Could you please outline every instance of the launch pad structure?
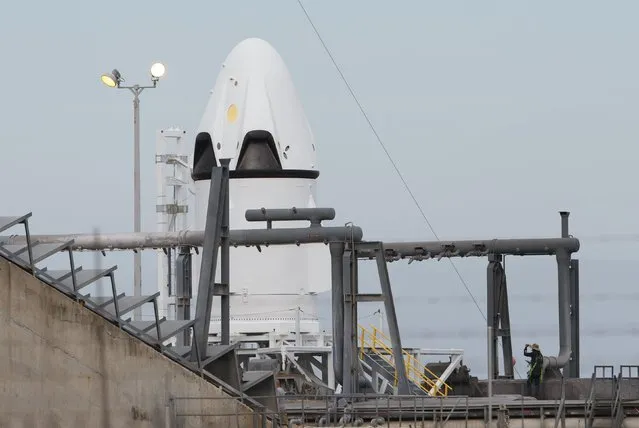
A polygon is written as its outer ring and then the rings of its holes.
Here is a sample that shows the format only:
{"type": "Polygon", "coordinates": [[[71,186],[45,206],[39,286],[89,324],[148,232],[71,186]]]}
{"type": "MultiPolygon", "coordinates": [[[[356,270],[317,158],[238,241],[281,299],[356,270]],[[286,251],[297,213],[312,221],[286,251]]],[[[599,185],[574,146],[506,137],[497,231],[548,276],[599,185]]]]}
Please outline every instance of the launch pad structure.
{"type": "MultiPolygon", "coordinates": [[[[503,337],[504,378],[512,378],[513,374],[509,316],[505,273],[500,259],[505,255],[555,255],[558,263],[558,275],[560,326],[560,356],[546,358],[549,367],[568,367],[569,377],[577,377],[579,372],[578,313],[578,260],[571,260],[570,254],[579,250],[579,240],[568,235],[568,213],[562,212],[562,234],[561,238],[533,239],[499,239],[447,242],[419,242],[389,243],[362,241],[362,230],[356,226],[334,227],[322,227],[320,221],[334,218],[334,209],[264,209],[247,212],[247,219],[267,222],[267,229],[239,231],[235,234],[228,230],[228,164],[213,169],[206,228],[203,232],[140,234],[45,236],[34,236],[30,238],[42,244],[68,242],[67,249],[72,250],[139,250],[153,248],[180,249],[179,257],[187,264],[176,273],[178,288],[185,291],[181,301],[187,298],[189,289],[188,262],[189,248],[202,246],[203,262],[196,309],[194,348],[196,343],[205,355],[209,336],[208,329],[213,296],[220,296],[223,315],[220,343],[229,346],[230,334],[228,321],[229,253],[230,246],[300,245],[305,242],[323,242],[330,245],[332,264],[332,296],[335,326],[334,331],[344,333],[334,335],[335,371],[345,393],[357,393],[355,375],[358,371],[357,344],[357,302],[382,301],[385,306],[391,342],[398,354],[392,356],[401,363],[401,343],[386,262],[404,259],[419,261],[455,257],[488,257],[488,327],[492,327],[496,333],[493,347],[496,361],[497,337],[503,337]],[[380,294],[362,294],[358,292],[357,268],[358,260],[374,259],[377,264],[381,289],[380,294]],[[272,222],[280,220],[306,220],[311,222],[310,227],[297,229],[272,229],[272,222]],[[222,283],[213,282],[220,248],[222,283]]],[[[405,394],[409,392],[408,382],[400,368],[398,372],[398,393],[405,394]]],[[[492,373],[495,378],[501,375],[497,364],[493,364],[492,373]]],[[[20,241],[19,236],[4,239],[14,244],[20,241]]],[[[188,311],[184,311],[183,320],[187,320],[188,311]]]]}
{"type": "Polygon", "coordinates": [[[176,427],[187,425],[177,403],[190,400],[232,400],[246,404],[265,428],[270,420],[272,426],[362,426],[365,418],[373,426],[402,426],[403,421],[414,426],[492,426],[496,413],[498,427],[508,426],[508,415],[521,418],[521,426],[547,426],[544,418],[554,418],[554,426],[639,426],[639,365],[595,366],[591,379],[580,379],[580,348],[579,260],[572,256],[580,250],[580,241],[569,232],[569,211],[560,211],[561,234],[556,237],[402,242],[365,241],[362,229],[351,222],[336,227],[325,223],[335,219],[335,209],[316,207],[316,180],[319,175],[314,138],[284,61],[268,42],[256,38],[243,40],[229,53],[220,70],[192,146],[187,150],[186,132],[178,128],[159,130],[156,141],[157,197],[156,201],[157,231],[146,233],[32,235],[29,230],[31,214],[0,218],[0,256],[66,296],[91,311],[155,350],[224,391],[226,397],[169,397],[158,391],[167,404],[166,425],[176,427]],[[487,381],[474,379],[463,362],[463,349],[428,350],[406,347],[402,340],[387,263],[412,262],[470,257],[487,259],[486,283],[487,381]],[[504,260],[506,256],[551,256],[557,261],[558,355],[544,357],[542,394],[534,399],[527,394],[525,380],[515,379],[508,287],[504,260]],[[147,296],[125,295],[114,279],[118,266],[86,268],[77,265],[76,251],[152,251],[158,252],[158,290],[147,296]],[[359,325],[359,303],[383,304],[387,329],[359,325]],[[318,293],[327,291],[331,296],[332,332],[322,332],[315,311],[318,293]],[[375,262],[379,284],[378,292],[360,293],[360,263],[375,262]],[[42,265],[58,254],[65,266],[57,271],[42,265]],[[449,356],[449,361],[423,363],[422,355],[449,356]],[[130,319],[144,308],[152,309],[151,320],[130,319]],[[261,318],[250,313],[257,308],[281,315],[261,318]],[[296,306],[295,317],[280,314],[296,306]],[[12,234],[22,225],[24,235],[12,234]]]}
{"type": "MultiPolygon", "coordinates": [[[[570,256],[579,250],[579,240],[569,235],[568,212],[561,212],[561,236],[552,238],[518,239],[498,239],[440,242],[394,242],[364,241],[361,228],[351,225],[332,227],[321,225],[322,221],[335,218],[333,209],[262,208],[245,212],[248,220],[266,222],[265,229],[229,230],[228,223],[229,172],[227,159],[221,159],[221,166],[212,169],[205,231],[136,234],[76,235],[30,235],[28,225],[29,216],[0,218],[0,233],[19,224],[24,224],[25,236],[0,236],[0,255],[30,270],[38,277],[76,300],[86,301],[87,306],[190,369],[196,371],[234,395],[274,412],[281,410],[275,395],[275,381],[279,366],[291,362],[297,373],[318,387],[313,394],[317,397],[335,393],[329,384],[339,383],[343,389],[335,397],[355,397],[363,393],[378,395],[389,391],[393,396],[440,397],[457,395],[446,382],[451,373],[459,370],[461,361],[457,360],[444,376],[425,377],[421,383],[410,377],[410,359],[402,345],[387,264],[398,260],[421,261],[455,257],[487,257],[488,328],[496,333],[489,346],[489,386],[494,381],[503,383],[513,379],[512,354],[506,278],[502,260],[505,255],[550,255],[556,258],[558,267],[559,355],[545,358],[545,368],[564,369],[562,378],[579,378],[579,263],[570,256]],[[232,343],[230,331],[230,247],[242,246],[265,247],[272,245],[302,245],[321,241],[329,246],[331,258],[333,323],[332,345],[310,347],[299,346],[299,332],[294,336],[298,341],[286,342],[269,349],[247,349],[238,342],[232,343]],[[82,269],[74,265],[73,251],[140,250],[170,248],[179,250],[176,286],[179,300],[177,321],[158,316],[157,293],[151,296],[129,297],[118,293],[114,279],[115,267],[99,271],[82,269]],[[383,302],[390,336],[390,364],[381,360],[379,350],[368,348],[358,338],[357,310],[359,302],[383,302]],[[361,294],[358,289],[358,264],[364,260],[375,260],[380,282],[380,293],[361,294]],[[194,319],[189,319],[190,311],[179,305],[190,305],[190,249],[202,247],[202,261],[194,319]],[[70,270],[52,271],[38,267],[39,262],[60,251],[69,253],[70,270]],[[91,296],[80,293],[82,288],[102,277],[110,278],[112,296],[91,296]],[[122,316],[146,303],[154,304],[155,321],[132,321],[122,316]],[[218,297],[222,315],[220,338],[211,341],[210,322],[214,296],[218,297]],[[308,220],[310,226],[297,228],[273,228],[273,221],[308,220]],[[497,363],[497,340],[500,336],[503,344],[503,373],[497,363]],[[214,281],[220,260],[221,282],[214,281]]],[[[367,401],[361,397],[347,399],[352,402],[367,401]]],[[[562,388],[562,402],[570,398],[562,388]]],[[[295,405],[287,407],[288,411],[295,413],[295,405]]]]}
{"type": "MultiPolygon", "coordinates": [[[[289,396],[302,396],[301,404],[286,402],[286,412],[304,418],[304,403],[314,397],[343,398],[354,406],[371,396],[395,396],[405,404],[408,397],[445,400],[453,396],[489,396],[488,420],[492,411],[491,396],[521,393],[514,378],[507,283],[503,260],[504,256],[554,256],[558,264],[559,354],[544,359],[548,379],[560,368],[568,381],[579,378],[579,261],[571,258],[579,249],[579,240],[569,235],[568,212],[561,212],[561,236],[541,239],[488,239],[428,242],[385,242],[364,240],[362,229],[350,223],[343,226],[324,225],[335,218],[335,209],[316,207],[316,179],[319,175],[315,142],[290,75],[281,57],[266,41],[250,38],[238,44],[224,61],[191,148],[186,147],[186,132],[176,127],[158,131],[156,141],[157,199],[156,203],[157,231],[148,233],[92,234],[31,236],[28,229],[30,215],[0,219],[0,233],[24,223],[25,236],[0,236],[0,254],[151,346],[250,405],[276,415],[283,402],[276,397],[276,380],[289,396]],[[471,380],[460,349],[430,350],[407,348],[402,343],[387,263],[398,261],[424,261],[452,258],[487,257],[487,291],[488,381],[485,386],[471,380]],[[125,296],[115,284],[116,265],[107,269],[84,269],[75,266],[74,251],[125,250],[158,252],[158,290],[150,296],[125,296]],[[359,303],[375,302],[383,305],[388,331],[358,325],[359,303]],[[319,319],[314,313],[318,292],[331,292],[332,333],[320,332],[319,319]],[[379,279],[379,293],[359,292],[360,262],[374,261],[379,279]],[[69,268],[57,271],[40,267],[41,262],[60,251],[68,252],[69,268]],[[152,320],[131,320],[125,316],[143,306],[153,308],[152,320]],[[281,313],[296,305],[295,316],[251,317],[253,309],[281,313]],[[87,292],[101,277],[109,280],[110,295],[87,292]],[[450,362],[423,364],[422,355],[450,356],[450,362]],[[502,359],[498,358],[498,341],[502,340],[502,359]]],[[[570,389],[560,396],[569,399],[576,394],[570,389]]],[[[421,403],[421,415],[434,405],[421,403]]],[[[309,411],[322,413],[316,403],[309,411]]],[[[439,407],[456,406],[442,400],[439,407]]],[[[413,401],[414,412],[418,412],[418,401],[413,401]]]]}

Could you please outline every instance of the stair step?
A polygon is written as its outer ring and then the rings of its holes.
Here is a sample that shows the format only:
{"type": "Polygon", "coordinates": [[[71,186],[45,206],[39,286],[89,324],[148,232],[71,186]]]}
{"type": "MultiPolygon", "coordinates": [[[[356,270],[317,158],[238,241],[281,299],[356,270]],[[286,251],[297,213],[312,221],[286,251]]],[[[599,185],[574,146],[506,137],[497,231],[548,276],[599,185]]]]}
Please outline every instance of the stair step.
{"type": "MultiPolygon", "coordinates": [[[[117,302],[118,304],[118,309],[120,317],[145,304],[150,303],[158,297],[160,293],[158,292],[153,295],[145,296],[118,296],[117,302]]],[[[99,297],[88,297],[87,301],[98,306],[103,310],[115,316],[116,314],[115,307],[112,296],[101,296],[99,297]]]]}
{"type": "Polygon", "coordinates": [[[190,346],[174,346],[169,348],[170,351],[175,354],[183,358],[185,358],[190,355],[190,354],[192,347],[190,346]]]}
{"type": "MultiPolygon", "coordinates": [[[[107,276],[118,268],[114,266],[107,269],[82,269],[75,272],[77,291],[107,276]]],[[[73,291],[73,282],[70,270],[62,270],[58,271],[45,271],[41,276],[50,277],[56,285],[59,285],[68,290],[73,291]]]]}
{"type": "MultiPolygon", "coordinates": [[[[165,320],[160,322],[159,326],[160,330],[160,336],[159,341],[164,341],[174,336],[192,326],[196,322],[193,320],[165,320]]],[[[156,341],[158,340],[156,327],[155,326],[155,321],[131,321],[128,325],[139,331],[144,331],[144,334],[149,336],[156,341]]]]}
{"type": "Polygon", "coordinates": [[[11,228],[16,225],[31,217],[31,213],[21,216],[0,216],[0,233],[11,228]]]}
{"type": "MultiPolygon", "coordinates": [[[[392,386],[394,379],[396,370],[394,365],[387,362],[387,360],[385,360],[391,356],[383,356],[373,352],[369,353],[364,353],[364,360],[373,370],[377,371],[378,375],[386,379],[390,384],[392,386]]],[[[428,395],[432,385],[422,385],[423,379],[420,378],[416,379],[409,377],[411,393],[419,395],[428,395]]],[[[431,382],[436,383],[439,379],[431,379],[427,377],[431,382]]]]}
{"type": "MultiPolygon", "coordinates": [[[[36,243],[31,245],[31,250],[34,264],[36,264],[68,247],[74,241],[70,241],[63,243],[52,243],[48,244],[36,243]]],[[[5,256],[15,262],[24,266],[30,266],[28,247],[24,245],[7,244],[9,245],[0,245],[0,253],[4,253],[5,256]]]]}
{"type": "MultiPolygon", "coordinates": [[[[43,268],[38,275],[46,281],[60,281],[66,278],[71,276],[71,270],[48,270],[47,268],[43,268]]],[[[78,267],[76,270],[76,274],[83,269],[78,267]]]]}

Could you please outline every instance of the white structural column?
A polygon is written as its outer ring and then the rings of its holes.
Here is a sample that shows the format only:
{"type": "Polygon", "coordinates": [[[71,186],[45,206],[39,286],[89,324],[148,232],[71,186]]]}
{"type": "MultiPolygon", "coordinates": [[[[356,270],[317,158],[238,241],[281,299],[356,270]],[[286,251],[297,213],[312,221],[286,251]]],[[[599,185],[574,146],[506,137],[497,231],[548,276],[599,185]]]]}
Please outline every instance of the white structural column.
{"type": "MultiPolygon", "coordinates": [[[[192,152],[191,143],[188,139],[186,131],[179,128],[168,128],[157,131],[156,138],[156,154],[155,159],[157,180],[156,184],[157,200],[156,204],[157,226],[157,232],[179,232],[187,229],[191,223],[189,219],[189,206],[191,202],[191,180],[190,153],[192,152]]],[[[174,250],[158,250],[157,254],[158,284],[160,295],[158,302],[160,316],[164,316],[168,319],[175,319],[175,292],[176,280],[175,261],[178,253],[174,250]]]]}

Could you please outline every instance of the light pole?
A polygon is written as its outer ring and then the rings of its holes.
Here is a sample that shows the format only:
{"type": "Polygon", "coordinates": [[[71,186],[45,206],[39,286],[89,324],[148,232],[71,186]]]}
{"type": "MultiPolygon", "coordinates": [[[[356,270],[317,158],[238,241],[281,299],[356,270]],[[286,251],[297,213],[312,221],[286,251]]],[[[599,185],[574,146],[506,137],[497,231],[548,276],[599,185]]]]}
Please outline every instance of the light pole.
{"type": "MultiPolygon", "coordinates": [[[[126,89],[130,90],[133,95],[134,125],[134,232],[141,232],[141,205],[140,190],[141,186],[140,177],[140,142],[139,113],[140,95],[144,89],[148,89],[155,88],[160,78],[164,76],[166,69],[162,63],[154,63],[150,69],[152,85],[148,86],[135,85],[127,86],[123,85],[124,79],[119,71],[115,69],[110,73],[106,73],[101,76],[101,81],[107,86],[111,88],[126,89]]],[[[134,296],[138,297],[142,295],[141,278],[141,253],[137,250],[134,254],[134,296]]],[[[141,320],[141,308],[136,308],[134,314],[134,320],[141,320]]]]}

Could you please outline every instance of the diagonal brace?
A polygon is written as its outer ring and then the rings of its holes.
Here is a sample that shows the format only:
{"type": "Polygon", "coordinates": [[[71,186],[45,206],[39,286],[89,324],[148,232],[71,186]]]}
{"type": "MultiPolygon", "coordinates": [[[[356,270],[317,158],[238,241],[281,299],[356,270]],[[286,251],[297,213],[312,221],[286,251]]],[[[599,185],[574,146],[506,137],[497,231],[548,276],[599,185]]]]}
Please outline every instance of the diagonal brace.
{"type": "Polygon", "coordinates": [[[403,351],[397,319],[391,285],[385,257],[384,247],[383,243],[379,242],[375,254],[380,282],[381,291],[384,296],[384,301],[392,347],[393,355],[398,381],[398,395],[406,395],[410,394],[410,388],[403,357],[403,351]]]}
{"type": "Polygon", "coordinates": [[[206,221],[197,296],[195,319],[193,348],[191,354],[191,360],[195,361],[197,357],[195,350],[196,343],[202,359],[206,358],[206,354],[208,339],[212,306],[213,295],[212,291],[214,287],[218,252],[222,238],[222,225],[226,206],[228,187],[228,159],[220,159],[221,167],[216,167],[212,169],[206,221]]]}

